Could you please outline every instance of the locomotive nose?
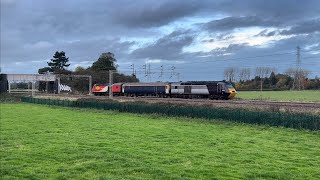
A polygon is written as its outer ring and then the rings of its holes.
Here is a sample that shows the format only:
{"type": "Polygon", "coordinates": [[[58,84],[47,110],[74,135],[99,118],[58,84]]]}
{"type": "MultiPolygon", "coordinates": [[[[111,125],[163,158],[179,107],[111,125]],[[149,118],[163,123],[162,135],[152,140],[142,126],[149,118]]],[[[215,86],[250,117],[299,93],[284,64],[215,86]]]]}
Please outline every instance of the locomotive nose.
{"type": "Polygon", "coordinates": [[[230,99],[236,96],[237,93],[235,89],[233,88],[228,88],[228,90],[230,94],[228,97],[230,99]]]}

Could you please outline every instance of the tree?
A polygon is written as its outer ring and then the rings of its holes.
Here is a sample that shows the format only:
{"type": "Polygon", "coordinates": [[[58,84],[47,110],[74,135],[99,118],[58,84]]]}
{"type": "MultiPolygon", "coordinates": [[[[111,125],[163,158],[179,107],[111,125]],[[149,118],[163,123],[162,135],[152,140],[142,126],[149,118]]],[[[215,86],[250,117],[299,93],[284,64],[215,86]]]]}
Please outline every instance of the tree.
{"type": "Polygon", "coordinates": [[[301,90],[301,88],[304,89],[303,82],[305,78],[307,78],[310,72],[311,71],[301,69],[297,69],[289,68],[291,69],[287,69],[285,73],[289,76],[293,78],[294,79],[293,83],[292,88],[295,89],[301,90]]]}
{"type": "Polygon", "coordinates": [[[53,71],[52,68],[48,67],[46,67],[38,69],[38,73],[41,74],[45,74],[47,72],[52,72],[53,71]]]}
{"type": "Polygon", "coordinates": [[[238,76],[240,81],[243,80],[241,81],[248,80],[250,79],[250,68],[243,68],[239,70],[238,76]]]}
{"type": "Polygon", "coordinates": [[[238,73],[238,78],[240,82],[243,81],[245,77],[244,78],[245,74],[245,70],[244,69],[240,69],[238,73]]]}
{"type": "Polygon", "coordinates": [[[245,80],[249,80],[251,75],[251,71],[250,68],[245,68],[244,71],[245,72],[244,74],[245,76],[244,75],[245,80]]]}
{"type": "Polygon", "coordinates": [[[86,71],[86,68],[79,66],[78,65],[75,69],[75,72],[81,72],[86,71]]]}
{"type": "MultiPolygon", "coordinates": [[[[49,67],[45,67],[38,69],[38,73],[40,74],[44,74],[48,72],[52,72],[58,74],[58,73],[63,74],[69,74],[72,72],[65,70],[65,67],[67,67],[71,64],[67,64],[69,60],[70,59],[65,56],[65,52],[63,51],[60,52],[56,51],[56,52],[51,60],[51,62],[47,62],[47,63],[49,67]]],[[[39,91],[44,91],[48,88],[49,84],[49,82],[41,81],[39,83],[39,91]]]]}
{"type": "Polygon", "coordinates": [[[116,63],[116,59],[114,58],[114,54],[110,52],[106,53],[102,53],[97,61],[93,63],[92,67],[91,65],[91,70],[98,72],[101,71],[117,70],[118,65],[116,63]]]}
{"type": "Polygon", "coordinates": [[[272,68],[266,67],[257,67],[256,70],[256,77],[257,75],[260,79],[260,91],[262,91],[263,87],[263,83],[265,79],[264,78],[268,76],[272,70],[270,69],[272,68]]]}
{"type": "Polygon", "coordinates": [[[67,67],[71,64],[66,64],[69,62],[69,58],[65,56],[65,52],[64,51],[58,52],[57,50],[55,54],[54,55],[52,60],[51,58],[51,62],[47,62],[48,66],[52,69],[53,72],[57,72],[64,71],[66,67],[67,67]]]}
{"type": "Polygon", "coordinates": [[[228,67],[230,68],[226,68],[224,71],[224,75],[226,80],[230,82],[234,82],[235,81],[235,77],[236,75],[237,69],[233,67],[228,67]]]}
{"type": "Polygon", "coordinates": [[[270,80],[271,85],[274,86],[276,85],[277,81],[275,73],[272,71],[269,78],[270,80]]]}

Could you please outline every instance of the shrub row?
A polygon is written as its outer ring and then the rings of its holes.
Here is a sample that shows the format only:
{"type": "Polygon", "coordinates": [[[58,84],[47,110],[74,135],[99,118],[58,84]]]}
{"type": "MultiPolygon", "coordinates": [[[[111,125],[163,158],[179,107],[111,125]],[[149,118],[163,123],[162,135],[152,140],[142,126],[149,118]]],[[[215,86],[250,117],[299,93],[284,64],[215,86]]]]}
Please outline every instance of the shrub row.
{"type": "Polygon", "coordinates": [[[227,109],[223,108],[203,107],[180,106],[172,105],[161,105],[141,103],[124,103],[113,101],[106,102],[84,101],[55,100],[51,99],[43,99],[24,97],[20,100],[23,102],[69,107],[90,108],[109,110],[116,110],[120,112],[140,113],[145,113],[149,114],[153,113],[160,114],[168,116],[179,116],[195,118],[201,118],[213,120],[214,119],[219,119],[243,123],[258,124],[291,128],[300,129],[316,130],[320,130],[320,115],[315,115],[300,113],[270,112],[252,111],[241,109],[227,109]]]}
{"type": "Polygon", "coordinates": [[[19,102],[21,98],[21,95],[9,94],[10,93],[1,92],[0,95],[0,103],[10,103],[19,102]]]}

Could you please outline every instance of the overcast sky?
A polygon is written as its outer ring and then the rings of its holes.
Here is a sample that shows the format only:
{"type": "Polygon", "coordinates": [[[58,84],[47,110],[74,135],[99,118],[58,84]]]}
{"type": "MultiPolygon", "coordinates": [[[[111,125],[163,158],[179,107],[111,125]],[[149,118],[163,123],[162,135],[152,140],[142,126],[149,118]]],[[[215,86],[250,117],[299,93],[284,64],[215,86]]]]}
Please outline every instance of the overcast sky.
{"type": "Polygon", "coordinates": [[[137,1],[127,0],[58,0],[54,1],[44,0],[1,0],[1,73],[37,73],[38,69],[46,66],[56,51],[65,51],[71,63],[69,69],[73,71],[76,66],[88,67],[104,52],[110,52],[114,53],[119,65],[119,70],[127,74],[131,73],[130,65],[134,64],[139,78],[143,81],[149,80],[144,75],[143,65],[149,62],[151,69],[152,81],[165,80],[176,81],[179,73],[179,80],[223,80],[223,72],[226,67],[251,68],[253,76],[255,67],[264,66],[276,68],[278,72],[283,72],[289,68],[295,68],[296,54],[296,47],[301,46],[302,68],[310,70],[310,77],[320,76],[320,0],[312,0],[200,0],[141,0],[137,1]],[[163,76],[159,75],[163,68],[163,76]]]}

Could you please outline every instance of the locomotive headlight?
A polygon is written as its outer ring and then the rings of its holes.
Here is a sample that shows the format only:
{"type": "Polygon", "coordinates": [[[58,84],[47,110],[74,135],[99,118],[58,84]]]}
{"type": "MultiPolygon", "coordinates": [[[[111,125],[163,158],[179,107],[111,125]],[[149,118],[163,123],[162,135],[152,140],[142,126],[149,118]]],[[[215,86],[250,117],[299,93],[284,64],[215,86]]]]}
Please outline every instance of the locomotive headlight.
{"type": "Polygon", "coordinates": [[[233,88],[228,88],[228,90],[230,94],[228,97],[229,98],[231,98],[235,97],[236,93],[236,90],[233,88]]]}

